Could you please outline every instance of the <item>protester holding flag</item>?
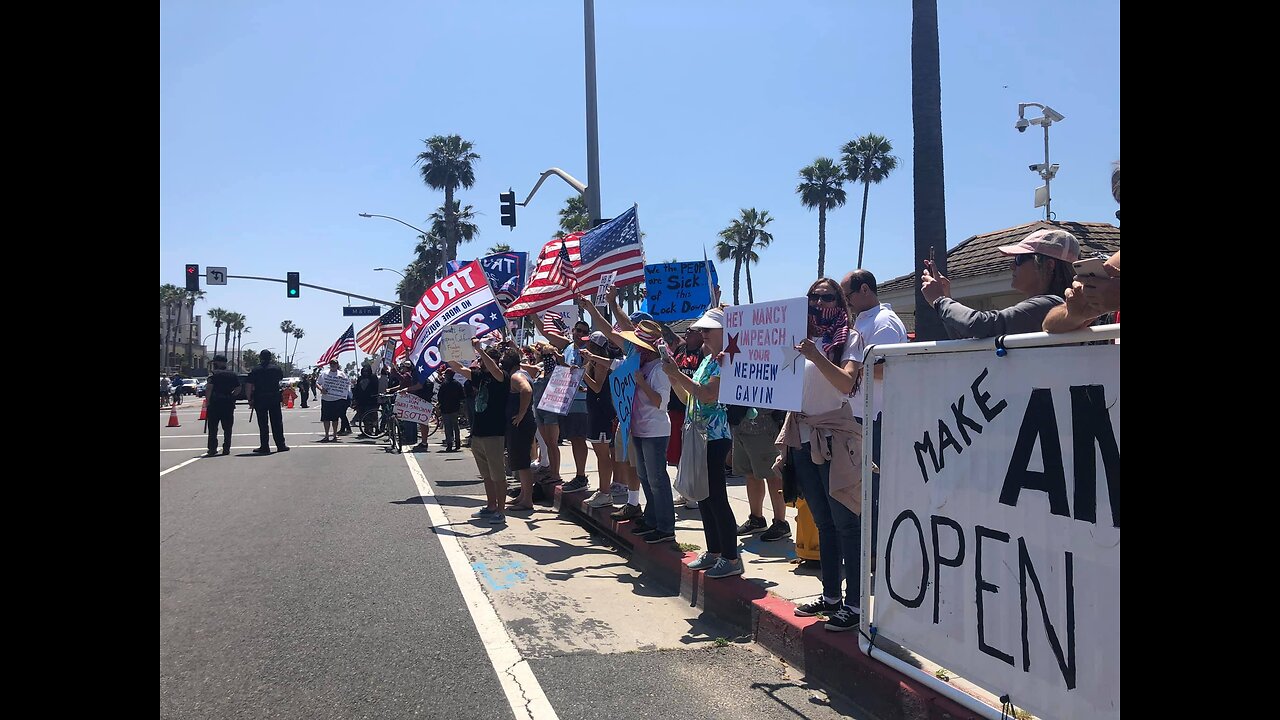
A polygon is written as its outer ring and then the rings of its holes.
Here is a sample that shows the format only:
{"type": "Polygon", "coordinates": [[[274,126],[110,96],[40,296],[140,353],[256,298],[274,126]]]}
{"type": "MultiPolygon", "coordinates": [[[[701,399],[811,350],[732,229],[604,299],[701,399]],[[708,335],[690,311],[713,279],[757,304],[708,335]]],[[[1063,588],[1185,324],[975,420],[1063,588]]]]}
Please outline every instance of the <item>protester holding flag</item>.
{"type": "Polygon", "coordinates": [[[500,367],[501,352],[496,345],[482,350],[478,338],[473,338],[472,345],[479,354],[482,365],[480,369],[468,368],[453,360],[449,363],[453,370],[472,382],[475,388],[475,407],[471,435],[471,447],[478,471],[484,480],[487,501],[486,506],[472,516],[496,525],[505,525],[506,477],[504,452],[506,429],[510,422],[507,416],[511,382],[509,374],[500,367]]]}
{"type": "Polygon", "coordinates": [[[708,497],[700,502],[707,550],[687,566],[695,570],[706,570],[706,577],[712,579],[743,574],[743,566],[737,550],[736,522],[727,495],[724,461],[732,446],[725,405],[718,402],[721,370],[718,359],[723,350],[725,312],[718,308],[708,309],[692,326],[703,331],[705,356],[692,378],[684,376],[676,365],[664,358],[663,368],[675,388],[691,396],[685,423],[687,444],[694,435],[689,431],[695,431],[699,443],[705,432],[708,497]]]}

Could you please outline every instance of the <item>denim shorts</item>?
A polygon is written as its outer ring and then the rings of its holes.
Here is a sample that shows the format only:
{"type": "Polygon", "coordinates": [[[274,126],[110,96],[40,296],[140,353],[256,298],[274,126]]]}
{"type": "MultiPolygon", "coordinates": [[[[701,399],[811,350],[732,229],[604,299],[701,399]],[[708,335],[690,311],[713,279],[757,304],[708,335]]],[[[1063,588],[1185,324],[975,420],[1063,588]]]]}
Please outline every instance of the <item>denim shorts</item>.
{"type": "Polygon", "coordinates": [[[558,414],[538,409],[535,408],[535,419],[538,425],[558,425],[563,416],[558,414]]]}

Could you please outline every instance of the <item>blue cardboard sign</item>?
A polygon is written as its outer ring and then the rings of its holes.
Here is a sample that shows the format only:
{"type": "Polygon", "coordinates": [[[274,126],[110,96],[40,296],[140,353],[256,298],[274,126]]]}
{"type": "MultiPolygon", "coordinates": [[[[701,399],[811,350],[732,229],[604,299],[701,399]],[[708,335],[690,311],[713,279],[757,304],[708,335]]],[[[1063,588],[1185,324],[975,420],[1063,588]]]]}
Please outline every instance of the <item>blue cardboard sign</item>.
{"type": "Polygon", "coordinates": [[[612,403],[618,418],[618,429],[616,435],[615,454],[626,460],[630,441],[630,429],[636,386],[634,374],[640,367],[640,354],[638,348],[633,344],[627,341],[625,350],[628,354],[622,363],[610,372],[608,380],[610,385],[612,403]]]}
{"type": "Polygon", "coordinates": [[[646,283],[646,311],[657,320],[666,323],[700,317],[706,310],[711,300],[711,289],[707,283],[709,267],[712,285],[718,285],[714,263],[700,261],[645,265],[646,283]]]}

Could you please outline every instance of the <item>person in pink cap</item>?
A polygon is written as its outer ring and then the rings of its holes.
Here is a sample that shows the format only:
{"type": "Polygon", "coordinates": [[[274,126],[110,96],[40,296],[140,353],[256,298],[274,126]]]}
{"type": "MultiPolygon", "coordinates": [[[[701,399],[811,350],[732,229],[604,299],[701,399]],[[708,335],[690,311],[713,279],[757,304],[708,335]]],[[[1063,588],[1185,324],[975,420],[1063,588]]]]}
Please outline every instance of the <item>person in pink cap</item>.
{"type": "Polygon", "coordinates": [[[1013,263],[1012,287],[1029,297],[1004,310],[988,311],[972,309],[950,298],[950,281],[938,272],[931,261],[926,260],[922,280],[921,293],[937,312],[950,338],[984,338],[1010,334],[1040,332],[1045,318],[1049,311],[1064,302],[1064,292],[1071,284],[1074,275],[1073,262],[1079,258],[1079,242],[1070,232],[1046,228],[1030,233],[1017,244],[996,248],[1004,255],[1011,256],[1013,263]]]}

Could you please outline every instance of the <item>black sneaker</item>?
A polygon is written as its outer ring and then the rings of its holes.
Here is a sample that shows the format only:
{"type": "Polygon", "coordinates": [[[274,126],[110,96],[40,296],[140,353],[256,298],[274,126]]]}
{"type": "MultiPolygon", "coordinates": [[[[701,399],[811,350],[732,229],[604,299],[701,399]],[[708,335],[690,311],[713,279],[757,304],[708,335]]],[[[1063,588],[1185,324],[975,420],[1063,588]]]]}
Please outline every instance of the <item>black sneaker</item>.
{"type": "Polygon", "coordinates": [[[562,486],[562,492],[576,492],[586,489],[589,481],[586,476],[579,475],[573,478],[570,482],[566,483],[562,486]]]}
{"type": "Polygon", "coordinates": [[[262,455],[271,453],[270,447],[259,447],[250,452],[262,455]]]}
{"type": "Polygon", "coordinates": [[[646,544],[654,544],[669,541],[673,541],[675,538],[675,534],[655,530],[644,537],[646,544]]]}
{"type": "Polygon", "coordinates": [[[610,517],[618,521],[624,521],[639,517],[643,514],[639,505],[626,504],[624,507],[610,514],[610,517]]]}
{"type": "Polygon", "coordinates": [[[859,624],[859,611],[845,606],[839,609],[834,615],[830,615],[828,620],[824,626],[827,631],[840,632],[856,629],[859,624]]]}
{"type": "Polygon", "coordinates": [[[751,516],[749,515],[748,519],[738,526],[736,531],[737,535],[751,535],[763,531],[767,526],[765,519],[763,517],[751,516]]]}
{"type": "Polygon", "coordinates": [[[778,541],[786,538],[790,538],[792,533],[788,522],[784,520],[773,521],[769,529],[762,534],[760,539],[765,542],[769,542],[778,541]]]}
{"type": "Polygon", "coordinates": [[[656,528],[647,525],[642,517],[636,519],[633,523],[630,532],[634,535],[641,536],[656,532],[656,528]]]}
{"type": "Polygon", "coordinates": [[[794,611],[794,615],[800,617],[813,617],[820,613],[830,617],[843,608],[840,603],[826,603],[820,595],[817,599],[811,602],[797,605],[794,611]]]}
{"type": "Polygon", "coordinates": [[[287,446],[278,446],[277,448],[277,452],[286,452],[290,450],[291,448],[287,446]]]}

